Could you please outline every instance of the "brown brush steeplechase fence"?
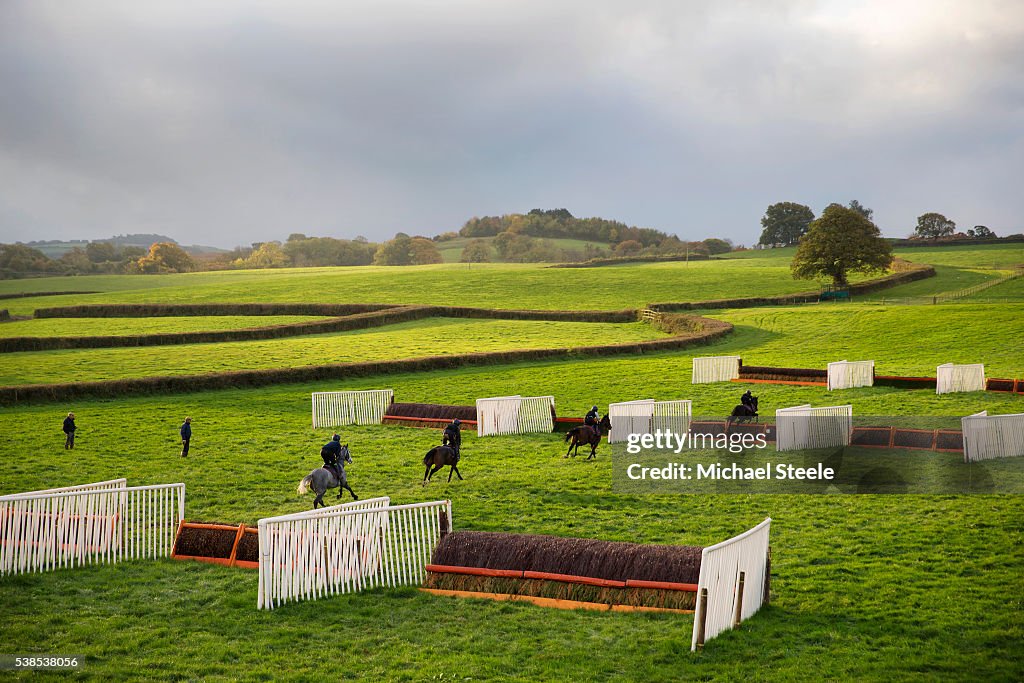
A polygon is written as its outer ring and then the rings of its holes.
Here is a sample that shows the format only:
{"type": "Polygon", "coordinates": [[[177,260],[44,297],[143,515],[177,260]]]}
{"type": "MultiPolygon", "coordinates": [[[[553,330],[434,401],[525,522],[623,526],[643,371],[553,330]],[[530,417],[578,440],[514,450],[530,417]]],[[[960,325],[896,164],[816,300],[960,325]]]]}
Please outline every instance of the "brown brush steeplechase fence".
{"type": "Polygon", "coordinates": [[[551,606],[582,607],[610,609],[614,606],[690,612],[695,608],[702,547],[654,545],[535,535],[458,531],[446,535],[440,540],[426,569],[425,588],[445,594],[469,593],[477,597],[513,596],[554,601],[551,606]]]}
{"type": "Polygon", "coordinates": [[[395,402],[390,405],[383,418],[382,424],[429,428],[442,428],[456,418],[466,425],[476,427],[476,406],[451,405],[420,403],[401,403],[395,402]]]}
{"type": "Polygon", "coordinates": [[[303,383],[327,380],[341,380],[408,372],[416,372],[532,361],[560,360],[596,356],[635,355],[660,351],[684,349],[717,341],[732,331],[733,326],[727,322],[695,316],[665,316],[689,319],[678,324],[690,327],[692,331],[670,338],[637,342],[580,347],[487,352],[384,361],[373,361],[288,368],[234,371],[193,375],[148,377],[118,380],[9,386],[0,387],[0,404],[10,404],[28,401],[63,401],[85,397],[100,398],[265,386],[289,383],[303,383]]]}
{"type": "Polygon", "coordinates": [[[175,560],[193,560],[225,566],[234,566],[253,569],[258,568],[259,555],[258,536],[258,528],[244,525],[233,525],[214,523],[183,521],[179,524],[171,556],[175,560]]]}

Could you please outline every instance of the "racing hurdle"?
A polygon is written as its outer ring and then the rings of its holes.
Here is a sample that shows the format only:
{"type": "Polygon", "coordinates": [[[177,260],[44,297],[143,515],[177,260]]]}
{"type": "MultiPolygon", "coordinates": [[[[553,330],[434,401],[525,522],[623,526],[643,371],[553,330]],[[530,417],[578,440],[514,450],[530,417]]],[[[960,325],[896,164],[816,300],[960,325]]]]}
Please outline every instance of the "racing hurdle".
{"type": "Polygon", "coordinates": [[[374,390],[322,392],[312,392],[312,425],[314,429],[348,425],[381,424],[388,408],[394,401],[394,389],[374,390]]]}

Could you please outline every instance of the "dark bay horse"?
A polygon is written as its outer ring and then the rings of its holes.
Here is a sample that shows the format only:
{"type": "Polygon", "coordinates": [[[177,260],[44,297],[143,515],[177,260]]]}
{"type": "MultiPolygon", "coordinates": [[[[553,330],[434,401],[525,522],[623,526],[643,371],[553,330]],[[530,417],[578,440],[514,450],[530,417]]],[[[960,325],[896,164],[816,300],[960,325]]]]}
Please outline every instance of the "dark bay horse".
{"type": "Polygon", "coordinates": [[[758,397],[752,397],[752,406],[741,404],[736,406],[727,420],[726,427],[726,434],[734,423],[741,423],[755,421],[758,416],[758,397]]]}
{"type": "Polygon", "coordinates": [[[586,425],[583,425],[570,429],[565,436],[564,442],[571,442],[566,454],[563,458],[568,458],[571,451],[574,458],[577,456],[579,445],[589,445],[591,448],[591,453],[586,460],[588,460],[596,457],[596,449],[600,443],[601,437],[609,432],[611,428],[611,423],[607,414],[599,421],[597,429],[586,425]]]}
{"type": "Polygon", "coordinates": [[[463,480],[463,478],[458,470],[457,465],[459,459],[455,451],[452,447],[443,445],[432,448],[423,458],[423,463],[426,467],[423,483],[425,485],[429,482],[433,474],[446,466],[452,467],[449,473],[448,481],[450,484],[453,473],[457,475],[459,480],[463,480]]]}
{"type": "Polygon", "coordinates": [[[355,501],[359,499],[348,484],[344,466],[353,462],[347,443],[342,448],[338,461],[340,473],[340,479],[334,472],[323,467],[314,470],[300,481],[297,491],[299,495],[306,494],[311,488],[318,494],[312,503],[315,510],[319,506],[327,507],[323,500],[324,493],[331,488],[339,487],[338,499],[342,497],[344,490],[348,490],[355,501]]]}

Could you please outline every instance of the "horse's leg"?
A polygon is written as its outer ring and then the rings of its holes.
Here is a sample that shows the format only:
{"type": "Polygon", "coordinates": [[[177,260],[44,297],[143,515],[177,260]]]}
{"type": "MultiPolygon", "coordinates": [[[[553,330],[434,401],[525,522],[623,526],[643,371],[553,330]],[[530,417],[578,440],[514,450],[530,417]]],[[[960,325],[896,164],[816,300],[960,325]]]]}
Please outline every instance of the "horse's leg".
{"type": "Polygon", "coordinates": [[[455,466],[453,463],[450,468],[449,475],[447,482],[448,483],[452,482],[451,481],[452,475],[453,474],[455,470],[455,466]]]}
{"type": "Polygon", "coordinates": [[[567,451],[563,458],[568,458],[573,447],[574,443],[574,438],[572,443],[571,441],[567,451]]]}
{"type": "Polygon", "coordinates": [[[452,468],[460,481],[464,479],[463,478],[456,465],[453,465],[452,468]]]}
{"type": "Polygon", "coordinates": [[[424,486],[428,481],[428,476],[431,468],[430,464],[426,465],[423,481],[424,486]]]}
{"type": "Polygon", "coordinates": [[[316,490],[317,495],[314,499],[313,504],[314,502],[314,511],[320,506],[325,506],[323,500],[323,496],[327,489],[321,490],[316,490]]]}
{"type": "Polygon", "coordinates": [[[591,453],[587,460],[596,458],[596,449],[599,442],[594,442],[592,441],[590,445],[591,445],[591,453]]]}
{"type": "MultiPolygon", "coordinates": [[[[358,498],[347,482],[343,482],[340,487],[348,491],[352,496],[353,500],[358,500],[358,498]]],[[[341,497],[341,493],[339,493],[339,498],[341,497]]]]}
{"type": "Polygon", "coordinates": [[[444,465],[440,464],[433,466],[433,468],[429,472],[427,479],[429,481],[436,472],[443,468],[444,465]]]}

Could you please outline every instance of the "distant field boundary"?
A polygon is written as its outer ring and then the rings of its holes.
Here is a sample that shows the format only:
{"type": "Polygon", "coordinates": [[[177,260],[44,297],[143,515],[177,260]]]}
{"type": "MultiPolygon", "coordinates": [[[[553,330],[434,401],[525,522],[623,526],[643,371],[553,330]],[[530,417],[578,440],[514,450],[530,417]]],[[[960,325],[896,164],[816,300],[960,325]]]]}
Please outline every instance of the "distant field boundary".
{"type": "Polygon", "coordinates": [[[45,291],[41,292],[30,292],[12,293],[0,294],[0,300],[34,297],[59,296],[69,295],[90,294],[94,294],[103,293],[98,291],[45,291]]]}
{"type": "Polygon", "coordinates": [[[585,268],[620,265],[634,263],[650,263],[696,261],[707,261],[713,259],[709,255],[701,253],[693,254],[679,254],[656,256],[633,256],[596,258],[581,262],[573,262],[561,263],[545,266],[549,268],[585,268]]]}
{"type": "MultiPolygon", "coordinates": [[[[649,309],[662,312],[692,310],[770,306],[818,302],[820,295],[818,291],[764,297],[750,297],[688,302],[665,302],[649,304],[649,309]]],[[[927,265],[918,265],[908,270],[849,286],[851,296],[866,294],[936,276],[934,267],[927,265]]]]}
{"type": "MultiPolygon", "coordinates": [[[[732,332],[733,326],[727,322],[690,315],[671,315],[654,324],[661,329],[684,330],[680,335],[665,339],[606,345],[487,352],[383,361],[373,361],[287,368],[274,368],[176,376],[163,376],[101,381],[26,385],[0,387],[0,404],[42,401],[65,401],[83,398],[108,398],[263,386],[292,383],[305,383],[332,379],[341,380],[398,373],[415,372],[531,361],[570,359],[591,356],[633,355],[668,350],[676,350],[711,343],[732,332]]],[[[482,309],[456,309],[463,311],[486,310],[482,309]]],[[[606,316],[610,312],[595,312],[606,316]]]]}
{"type": "Polygon", "coordinates": [[[571,311],[513,310],[415,305],[389,307],[382,304],[323,305],[309,304],[239,304],[139,305],[113,304],[40,309],[36,311],[39,319],[76,318],[191,316],[248,315],[252,316],[310,314],[314,311],[329,311],[341,316],[322,320],[229,330],[107,336],[88,336],[20,337],[0,338],[0,353],[24,352],[92,348],[136,347],[263,340],[349,331],[389,325],[434,317],[615,323],[636,322],[638,313],[633,309],[614,311],[571,311]]]}

